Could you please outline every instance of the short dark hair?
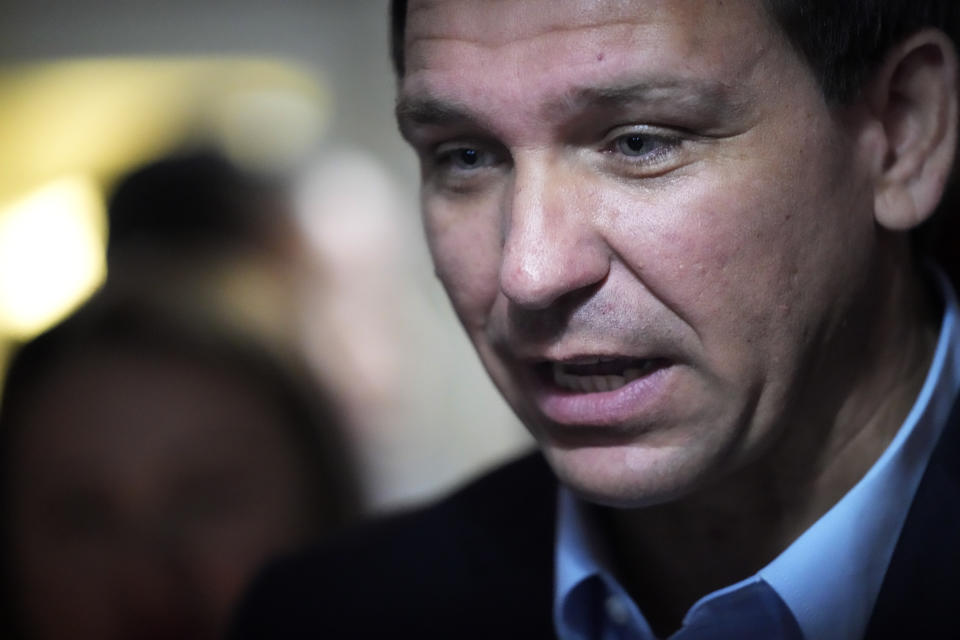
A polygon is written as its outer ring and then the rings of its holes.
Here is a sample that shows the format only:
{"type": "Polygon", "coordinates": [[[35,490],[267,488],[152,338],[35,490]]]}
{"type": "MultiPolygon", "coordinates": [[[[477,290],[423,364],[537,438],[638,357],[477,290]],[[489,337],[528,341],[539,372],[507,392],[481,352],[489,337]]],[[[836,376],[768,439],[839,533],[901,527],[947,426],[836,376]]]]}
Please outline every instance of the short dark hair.
{"type": "Polygon", "coordinates": [[[763,0],[764,5],[795,47],[808,62],[828,99],[837,102],[848,102],[857,96],[861,87],[875,67],[880,64],[888,50],[911,34],[928,27],[940,29],[956,43],[960,21],[960,3],[954,0],[763,0]]]}
{"type": "MultiPolygon", "coordinates": [[[[826,97],[834,102],[848,102],[856,96],[862,84],[889,48],[909,35],[925,27],[934,27],[946,32],[956,43],[960,21],[960,2],[956,0],[760,0],[794,46],[805,58],[818,79],[826,97]]],[[[399,78],[404,75],[404,36],[408,0],[392,0],[390,9],[391,23],[391,50],[395,72],[399,78]]]]}

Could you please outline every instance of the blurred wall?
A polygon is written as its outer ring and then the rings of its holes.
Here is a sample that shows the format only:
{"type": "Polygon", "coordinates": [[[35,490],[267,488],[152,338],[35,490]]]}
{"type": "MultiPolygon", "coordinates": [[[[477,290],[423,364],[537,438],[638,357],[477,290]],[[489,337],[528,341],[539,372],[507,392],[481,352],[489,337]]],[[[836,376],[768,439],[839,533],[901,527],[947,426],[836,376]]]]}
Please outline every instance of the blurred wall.
{"type": "Polygon", "coordinates": [[[133,55],[255,54],[291,58],[325,76],[336,90],[335,119],[330,135],[330,143],[345,142],[371,151],[382,157],[413,195],[415,171],[409,155],[392,127],[393,81],[388,63],[386,0],[295,0],[268,3],[245,0],[196,2],[185,0],[146,1],[142,0],[3,0],[0,24],[0,60],[7,62],[77,57],[133,55]]]}

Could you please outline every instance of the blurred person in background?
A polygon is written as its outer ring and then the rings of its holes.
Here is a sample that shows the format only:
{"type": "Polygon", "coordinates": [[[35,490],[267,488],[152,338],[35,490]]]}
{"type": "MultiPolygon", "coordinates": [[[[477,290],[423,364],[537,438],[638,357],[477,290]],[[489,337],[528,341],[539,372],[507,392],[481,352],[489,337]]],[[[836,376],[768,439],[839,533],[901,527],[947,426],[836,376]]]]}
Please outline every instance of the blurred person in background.
{"type": "Polygon", "coordinates": [[[233,602],[260,564],[273,553],[313,540],[353,518],[363,506],[345,418],[329,387],[303,366],[294,340],[297,237],[289,219],[284,180],[243,171],[212,149],[185,150],[138,167],[120,179],[109,201],[108,281],[103,291],[77,314],[23,348],[12,363],[0,409],[0,453],[3,457],[3,572],[10,628],[27,638],[219,638],[233,602]]]}
{"type": "Polygon", "coordinates": [[[43,639],[72,638],[218,638],[237,596],[262,562],[274,553],[296,547],[346,523],[359,508],[356,487],[336,408],[313,382],[249,340],[146,301],[107,290],[66,321],[23,347],[16,355],[7,379],[0,414],[4,582],[10,622],[21,637],[43,639]]]}
{"type": "Polygon", "coordinates": [[[290,338],[296,331],[296,273],[301,241],[290,217],[286,177],[242,170],[213,148],[184,149],[135,168],[120,179],[108,201],[108,280],[114,290],[142,291],[185,312],[195,311],[216,315],[223,324],[255,332],[260,338],[283,348],[292,347],[290,338]]]}

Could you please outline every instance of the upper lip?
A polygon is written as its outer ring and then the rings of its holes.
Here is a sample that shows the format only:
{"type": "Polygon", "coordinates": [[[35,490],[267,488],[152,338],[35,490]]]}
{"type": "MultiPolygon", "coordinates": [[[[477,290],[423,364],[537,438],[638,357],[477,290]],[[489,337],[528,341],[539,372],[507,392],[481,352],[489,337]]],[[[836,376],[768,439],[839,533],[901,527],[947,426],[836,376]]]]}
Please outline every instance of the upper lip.
{"type": "Polygon", "coordinates": [[[586,365],[597,364],[603,362],[612,362],[620,360],[629,360],[644,359],[632,356],[618,355],[605,355],[579,355],[565,358],[555,359],[548,358],[539,360],[542,362],[554,363],[562,365],[586,365]]]}
{"type": "Polygon", "coordinates": [[[649,366],[659,367],[668,363],[668,359],[651,356],[639,356],[620,354],[614,355],[606,354],[581,354],[558,358],[538,358],[526,360],[525,365],[532,374],[539,378],[553,379],[555,375],[573,375],[577,376],[594,375],[628,375],[631,370],[644,370],[649,366]],[[602,365],[606,363],[618,363],[612,365],[602,366],[595,368],[589,365],[602,365]]]}
{"type": "Polygon", "coordinates": [[[625,339],[617,340],[617,336],[585,336],[581,338],[572,337],[552,344],[529,342],[507,339],[500,341],[496,348],[502,356],[522,366],[535,366],[554,363],[576,365],[619,360],[651,360],[655,359],[673,362],[678,362],[685,359],[675,340],[650,333],[641,340],[625,339]]]}
{"type": "Polygon", "coordinates": [[[538,352],[512,353],[515,359],[526,364],[535,365],[549,364],[572,365],[586,365],[604,362],[639,360],[666,359],[666,356],[648,351],[638,353],[626,351],[619,352],[607,351],[588,352],[584,351],[565,351],[558,348],[538,352]]]}

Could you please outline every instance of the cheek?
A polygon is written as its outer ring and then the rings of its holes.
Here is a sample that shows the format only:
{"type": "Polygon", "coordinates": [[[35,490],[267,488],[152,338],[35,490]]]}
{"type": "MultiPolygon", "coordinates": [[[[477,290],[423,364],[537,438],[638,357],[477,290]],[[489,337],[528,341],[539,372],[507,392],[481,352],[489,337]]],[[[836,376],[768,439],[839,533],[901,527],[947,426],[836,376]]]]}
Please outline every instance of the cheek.
{"type": "MultiPolygon", "coordinates": [[[[846,204],[830,198],[829,185],[817,176],[786,178],[766,167],[740,166],[738,171],[701,172],[688,180],[678,181],[667,195],[660,193],[641,223],[634,216],[631,234],[618,233],[634,241],[620,244],[619,250],[656,299],[696,331],[710,359],[738,361],[751,354],[761,359],[775,359],[784,347],[782,337],[786,331],[801,341],[815,312],[815,298],[837,263],[837,217],[846,215],[846,204]],[[820,196],[813,202],[810,192],[820,196]]],[[[629,217],[620,213],[621,222],[629,217]]]]}
{"type": "Polygon", "coordinates": [[[502,246],[498,215],[481,213],[487,209],[465,211],[451,207],[444,207],[427,201],[424,205],[424,227],[437,275],[446,290],[461,321],[468,330],[483,328],[499,292],[499,277],[502,246]]]}
{"type": "Polygon", "coordinates": [[[783,215],[775,204],[760,197],[756,190],[732,188],[729,181],[705,181],[702,177],[680,186],[669,195],[655,195],[656,203],[649,206],[640,205],[647,213],[637,217],[629,206],[622,208],[618,216],[621,221],[615,242],[617,252],[641,278],[654,296],[681,315],[689,314],[704,319],[713,317],[734,299],[745,311],[770,301],[762,299],[774,282],[781,284],[793,267],[789,264],[796,252],[791,245],[795,237],[785,232],[783,215]]]}

